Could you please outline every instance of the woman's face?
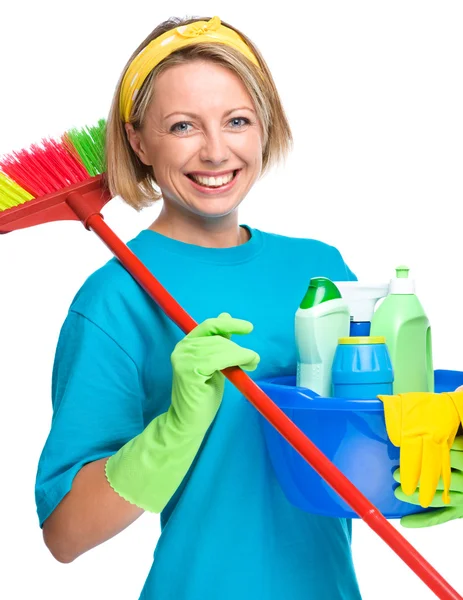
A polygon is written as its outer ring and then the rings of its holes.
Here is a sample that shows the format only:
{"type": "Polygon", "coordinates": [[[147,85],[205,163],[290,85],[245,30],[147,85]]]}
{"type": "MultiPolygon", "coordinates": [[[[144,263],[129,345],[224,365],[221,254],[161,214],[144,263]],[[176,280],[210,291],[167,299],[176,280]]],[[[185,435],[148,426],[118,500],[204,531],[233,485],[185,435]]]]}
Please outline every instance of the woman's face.
{"type": "Polygon", "coordinates": [[[148,108],[144,126],[136,133],[131,125],[126,125],[130,143],[144,164],[152,165],[156,180],[162,191],[164,202],[169,209],[209,217],[224,216],[236,209],[260,174],[262,166],[262,130],[250,96],[238,76],[226,68],[208,61],[196,61],[185,64],[172,66],[156,78],[153,101],[148,108]]]}

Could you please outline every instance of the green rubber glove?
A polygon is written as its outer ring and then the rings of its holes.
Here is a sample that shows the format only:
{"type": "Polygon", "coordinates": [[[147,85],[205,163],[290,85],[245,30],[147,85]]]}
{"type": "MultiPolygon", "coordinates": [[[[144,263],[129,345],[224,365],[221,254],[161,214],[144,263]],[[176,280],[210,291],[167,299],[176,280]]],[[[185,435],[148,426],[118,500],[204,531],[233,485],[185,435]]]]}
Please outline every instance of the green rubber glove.
{"type": "MultiPolygon", "coordinates": [[[[401,518],[400,523],[405,527],[413,528],[426,527],[437,525],[459,518],[463,518],[463,435],[456,437],[450,452],[451,475],[450,488],[450,504],[445,504],[442,498],[442,491],[445,487],[441,478],[438,484],[437,492],[429,506],[439,509],[428,512],[405,516],[401,518]]],[[[404,494],[401,485],[395,491],[395,496],[400,500],[413,504],[419,505],[419,490],[409,496],[404,494]]],[[[394,479],[400,483],[400,468],[394,472],[394,479]]]]}
{"type": "Polygon", "coordinates": [[[220,371],[226,367],[237,366],[249,371],[255,370],[261,357],[255,352],[242,347],[229,339],[232,334],[244,334],[252,332],[253,326],[249,321],[233,318],[227,313],[223,313],[217,318],[208,319],[197,326],[176,345],[171,356],[173,370],[171,404],[167,412],[153,419],[143,432],[128,442],[107,460],[105,470],[107,479],[112,488],[126,500],[150,512],[161,512],[175,492],[191,465],[206,433],[218,411],[224,391],[225,377],[220,371]]]}

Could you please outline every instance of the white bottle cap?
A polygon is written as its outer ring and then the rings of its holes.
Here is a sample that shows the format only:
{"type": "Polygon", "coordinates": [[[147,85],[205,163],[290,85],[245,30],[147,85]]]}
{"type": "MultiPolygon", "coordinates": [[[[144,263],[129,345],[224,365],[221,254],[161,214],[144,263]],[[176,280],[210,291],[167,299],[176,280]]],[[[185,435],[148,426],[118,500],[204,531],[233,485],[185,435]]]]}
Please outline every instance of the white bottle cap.
{"type": "Polygon", "coordinates": [[[391,279],[390,284],[389,294],[415,294],[415,284],[414,280],[408,278],[409,268],[405,266],[400,266],[396,268],[396,278],[391,279]]]}

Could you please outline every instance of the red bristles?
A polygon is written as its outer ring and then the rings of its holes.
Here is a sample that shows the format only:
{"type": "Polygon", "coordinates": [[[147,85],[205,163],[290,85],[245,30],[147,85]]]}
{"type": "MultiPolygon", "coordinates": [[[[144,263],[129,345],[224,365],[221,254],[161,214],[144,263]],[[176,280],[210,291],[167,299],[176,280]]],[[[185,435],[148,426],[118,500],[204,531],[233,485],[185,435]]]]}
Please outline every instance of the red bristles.
{"type": "Polygon", "coordinates": [[[76,154],[72,154],[68,151],[63,143],[52,139],[42,139],[42,146],[33,143],[29,150],[14,151],[0,162],[0,169],[32,195],[38,197],[55,192],[74,184],[88,180],[90,176],[76,154]]]}

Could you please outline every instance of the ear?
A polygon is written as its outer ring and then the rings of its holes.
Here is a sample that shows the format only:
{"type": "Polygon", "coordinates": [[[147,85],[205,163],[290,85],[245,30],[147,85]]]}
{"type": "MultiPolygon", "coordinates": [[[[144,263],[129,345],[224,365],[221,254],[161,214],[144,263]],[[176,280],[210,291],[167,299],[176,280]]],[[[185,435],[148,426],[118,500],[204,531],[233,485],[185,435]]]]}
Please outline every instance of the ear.
{"type": "Polygon", "coordinates": [[[124,125],[128,140],[130,145],[135,153],[144,165],[150,166],[151,164],[144,148],[144,145],[140,131],[135,130],[132,124],[126,122],[124,125]]]}

